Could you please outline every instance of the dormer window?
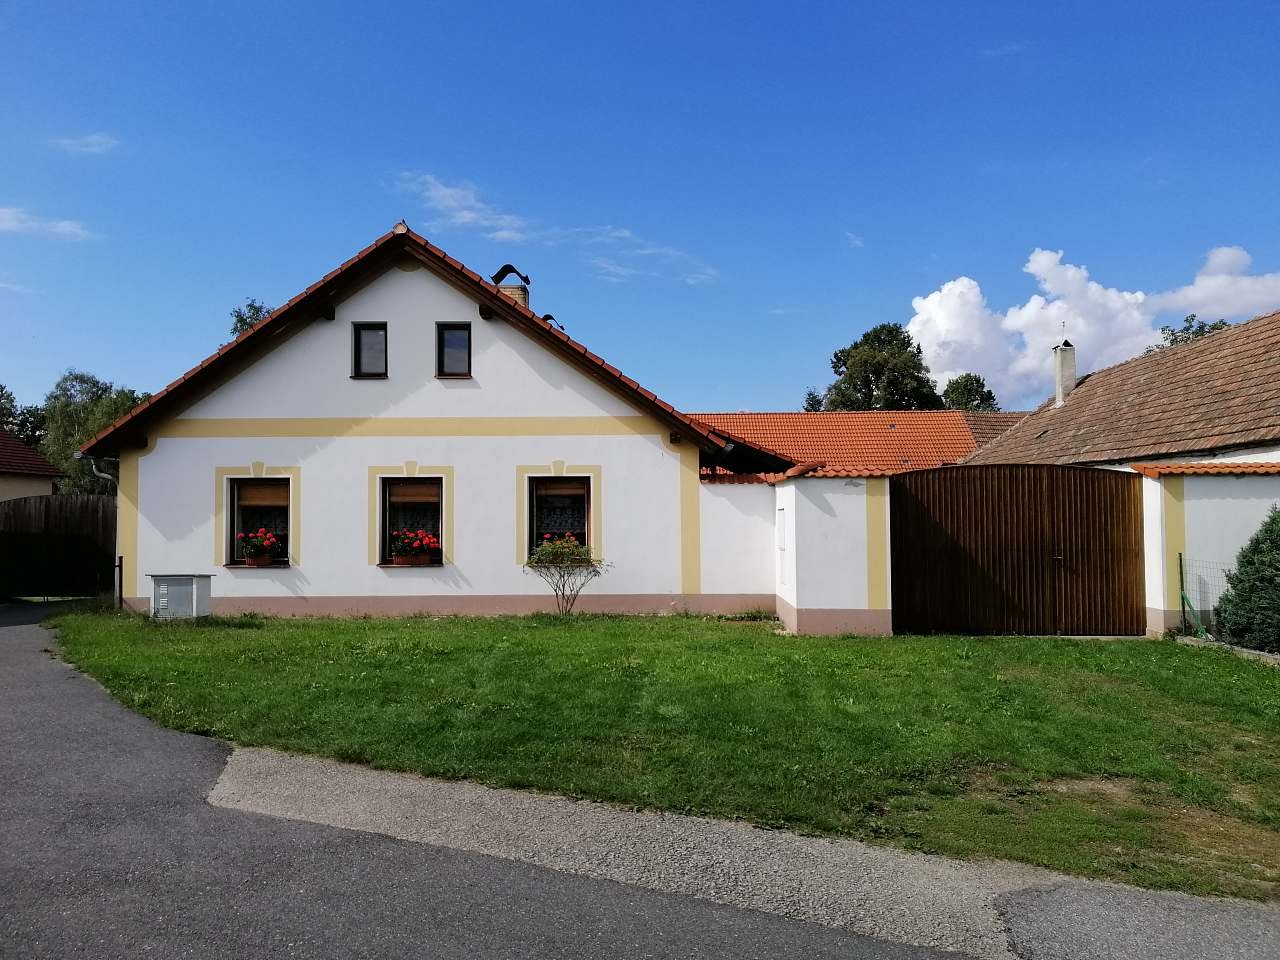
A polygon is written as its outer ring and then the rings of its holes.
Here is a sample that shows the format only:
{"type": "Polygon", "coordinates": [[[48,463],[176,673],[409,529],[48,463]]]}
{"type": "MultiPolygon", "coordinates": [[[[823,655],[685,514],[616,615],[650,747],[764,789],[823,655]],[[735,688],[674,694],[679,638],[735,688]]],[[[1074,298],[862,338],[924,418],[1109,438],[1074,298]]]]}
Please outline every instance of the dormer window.
{"type": "Polygon", "coordinates": [[[436,327],[437,333],[437,378],[471,378],[471,325],[467,323],[438,323],[436,327]]]}
{"type": "Polygon", "coordinates": [[[353,348],[352,377],[360,379],[387,378],[387,325],[383,323],[355,323],[353,327],[353,348]]]}

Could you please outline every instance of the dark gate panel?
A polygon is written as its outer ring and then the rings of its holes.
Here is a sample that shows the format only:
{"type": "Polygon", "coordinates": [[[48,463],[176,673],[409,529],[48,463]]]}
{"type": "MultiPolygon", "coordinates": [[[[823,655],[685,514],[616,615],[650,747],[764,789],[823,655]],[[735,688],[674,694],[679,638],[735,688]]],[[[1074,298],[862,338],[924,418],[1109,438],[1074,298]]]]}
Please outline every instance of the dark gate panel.
{"type": "Polygon", "coordinates": [[[116,502],[114,497],[97,495],[47,495],[0,501],[0,596],[91,596],[112,592],[115,551],[116,502]]]}
{"type": "Polygon", "coordinates": [[[986,465],[949,467],[901,474],[891,478],[891,534],[893,622],[895,632],[1136,635],[1146,627],[1142,541],[1141,478],[1125,471],[1045,465],[986,465]]]}

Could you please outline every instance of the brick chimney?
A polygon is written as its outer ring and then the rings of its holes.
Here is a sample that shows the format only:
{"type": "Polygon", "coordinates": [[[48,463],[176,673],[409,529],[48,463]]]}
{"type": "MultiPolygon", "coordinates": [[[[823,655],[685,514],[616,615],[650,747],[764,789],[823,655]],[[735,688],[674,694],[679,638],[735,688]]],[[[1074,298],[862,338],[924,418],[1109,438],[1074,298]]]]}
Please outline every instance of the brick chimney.
{"type": "Polygon", "coordinates": [[[1077,382],[1076,365],[1076,350],[1069,340],[1064,339],[1062,343],[1054,347],[1055,387],[1055,408],[1063,405],[1067,397],[1075,387],[1077,382]]]}
{"type": "Polygon", "coordinates": [[[527,308],[529,305],[529,287],[523,283],[516,284],[500,284],[497,289],[504,294],[527,308]]]}

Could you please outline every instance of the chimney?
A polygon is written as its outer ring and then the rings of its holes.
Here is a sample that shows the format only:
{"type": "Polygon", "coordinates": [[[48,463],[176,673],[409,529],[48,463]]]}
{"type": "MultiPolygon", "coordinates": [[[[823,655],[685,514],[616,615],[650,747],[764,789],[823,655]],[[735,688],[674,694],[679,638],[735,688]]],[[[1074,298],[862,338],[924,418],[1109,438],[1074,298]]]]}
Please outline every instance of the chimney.
{"type": "Polygon", "coordinates": [[[1054,347],[1055,387],[1056,396],[1055,407],[1059,407],[1063,405],[1067,397],[1077,384],[1076,365],[1076,350],[1069,340],[1064,339],[1062,343],[1054,347]]]}
{"type": "Polygon", "coordinates": [[[527,308],[529,307],[529,289],[527,285],[523,283],[516,284],[501,284],[497,287],[499,291],[527,308]]]}

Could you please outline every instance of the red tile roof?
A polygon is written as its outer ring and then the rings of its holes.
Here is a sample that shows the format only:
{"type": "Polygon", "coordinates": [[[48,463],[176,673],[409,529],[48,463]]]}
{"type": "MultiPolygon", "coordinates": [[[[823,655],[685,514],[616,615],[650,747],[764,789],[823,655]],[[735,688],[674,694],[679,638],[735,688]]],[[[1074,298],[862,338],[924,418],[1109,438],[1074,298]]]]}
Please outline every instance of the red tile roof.
{"type": "Polygon", "coordinates": [[[972,457],[971,463],[1038,463],[1087,464],[1167,457],[1280,442],[1280,315],[1278,311],[1178,346],[1161,349],[1084,376],[1059,408],[1050,400],[972,457]]]}
{"type": "Polygon", "coordinates": [[[812,466],[803,475],[815,477],[883,476],[910,470],[931,468],[961,461],[976,450],[982,438],[990,439],[1026,415],[1021,413],[970,413],[955,411],[845,411],[839,412],[693,413],[688,416],[731,439],[777,453],[801,465],[812,466]]]}
{"type": "Polygon", "coordinates": [[[1205,462],[1196,463],[1133,464],[1130,469],[1154,479],[1167,475],[1280,475],[1280,463],[1238,462],[1205,462]]]}
{"type": "Polygon", "coordinates": [[[61,471],[50,463],[42,454],[28,446],[16,437],[0,428],[0,474],[11,474],[55,477],[63,475],[61,471]]]}
{"type": "Polygon", "coordinates": [[[726,442],[707,426],[696,423],[521,303],[516,302],[496,287],[401,223],[274,311],[268,316],[112,424],[82,446],[83,452],[95,454],[114,452],[122,445],[139,442],[148,422],[179,408],[183,398],[194,393],[196,384],[204,385],[218,371],[229,372],[234,363],[293,321],[307,323],[332,309],[332,300],[338,290],[376,274],[379,268],[397,257],[410,256],[476,300],[479,305],[549,347],[589,375],[622,394],[700,446],[713,450],[723,448],[726,442]]]}

